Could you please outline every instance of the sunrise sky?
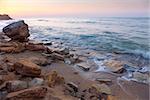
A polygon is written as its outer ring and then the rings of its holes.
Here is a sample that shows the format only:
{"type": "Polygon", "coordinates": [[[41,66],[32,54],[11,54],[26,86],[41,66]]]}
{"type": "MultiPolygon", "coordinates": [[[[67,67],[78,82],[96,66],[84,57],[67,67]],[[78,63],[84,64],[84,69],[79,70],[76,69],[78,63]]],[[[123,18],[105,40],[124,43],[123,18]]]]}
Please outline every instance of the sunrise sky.
{"type": "Polygon", "coordinates": [[[0,14],[8,14],[14,18],[23,17],[47,17],[62,16],[66,17],[70,16],[77,17],[101,17],[107,16],[105,17],[120,16],[130,16],[137,17],[144,16],[148,16],[148,6],[149,0],[0,0],[0,14]]]}

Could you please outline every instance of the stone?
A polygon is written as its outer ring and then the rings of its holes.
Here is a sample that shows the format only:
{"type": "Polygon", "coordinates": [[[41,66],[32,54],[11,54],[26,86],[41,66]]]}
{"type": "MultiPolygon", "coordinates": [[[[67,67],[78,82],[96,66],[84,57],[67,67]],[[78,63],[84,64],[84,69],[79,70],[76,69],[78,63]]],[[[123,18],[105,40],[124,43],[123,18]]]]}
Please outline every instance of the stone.
{"type": "Polygon", "coordinates": [[[6,83],[6,87],[8,92],[14,92],[28,88],[28,86],[27,82],[18,80],[12,80],[14,81],[9,81],[6,83]]]}
{"type": "Polygon", "coordinates": [[[41,74],[41,70],[40,66],[39,66],[36,64],[27,59],[22,59],[18,60],[14,65],[14,68],[16,72],[20,74],[25,76],[29,76],[33,77],[38,76],[41,74]]]}
{"type": "Polygon", "coordinates": [[[101,78],[96,78],[96,82],[97,81],[101,83],[107,83],[105,84],[109,83],[112,83],[112,80],[111,79],[101,78]]]}
{"type": "Polygon", "coordinates": [[[1,43],[0,46],[0,52],[11,53],[17,53],[21,52],[25,50],[24,44],[22,43],[16,42],[12,42],[10,43],[1,43]]]}
{"type": "Polygon", "coordinates": [[[51,64],[51,60],[49,60],[43,57],[41,58],[36,57],[33,57],[29,58],[32,62],[38,65],[44,66],[49,65],[51,64]]]}
{"type": "Polygon", "coordinates": [[[89,90],[90,93],[101,94],[105,93],[106,94],[110,95],[111,93],[111,89],[105,84],[93,84],[89,90]]]}
{"type": "Polygon", "coordinates": [[[48,49],[42,44],[36,44],[30,43],[26,43],[25,46],[26,49],[32,51],[44,51],[48,49]]]}
{"type": "Polygon", "coordinates": [[[150,83],[149,78],[148,74],[144,74],[139,72],[134,72],[133,75],[133,80],[136,79],[134,80],[140,82],[149,83],[149,81],[150,83]]]}
{"type": "Polygon", "coordinates": [[[57,75],[59,74],[55,71],[54,71],[48,75],[47,78],[47,82],[49,87],[52,87],[56,85],[64,84],[64,77],[57,75]]]}
{"type": "Polygon", "coordinates": [[[38,86],[40,86],[44,84],[44,80],[41,78],[35,78],[27,84],[29,84],[29,87],[38,86]]]}
{"type": "Polygon", "coordinates": [[[110,61],[106,61],[104,64],[104,66],[106,66],[108,70],[115,73],[119,73],[119,74],[124,72],[125,71],[123,62],[115,60],[108,60],[110,61]]]}
{"type": "Polygon", "coordinates": [[[47,87],[41,86],[36,86],[38,87],[34,87],[22,90],[15,92],[10,93],[6,96],[6,100],[38,100],[36,99],[40,100],[38,99],[43,98],[46,96],[48,90],[47,87]]]}
{"type": "Polygon", "coordinates": [[[64,56],[57,53],[52,53],[51,55],[52,59],[57,60],[65,61],[64,60],[65,57],[64,56]]]}
{"type": "Polygon", "coordinates": [[[76,64],[76,66],[80,68],[84,71],[89,71],[91,67],[91,66],[84,62],[81,63],[76,64]]]}
{"type": "Polygon", "coordinates": [[[0,50],[0,52],[11,53],[13,53],[15,51],[15,47],[1,47],[0,50]]]}
{"type": "Polygon", "coordinates": [[[61,49],[60,50],[60,54],[65,55],[69,54],[69,49],[67,48],[63,48],[61,49]]]}
{"type": "Polygon", "coordinates": [[[5,14],[1,15],[0,13],[0,20],[11,20],[12,19],[9,15],[5,14]]]}
{"type": "Polygon", "coordinates": [[[78,92],[78,86],[74,83],[73,82],[70,82],[66,84],[71,88],[73,88],[71,89],[75,92],[78,92]]]}
{"type": "Polygon", "coordinates": [[[3,28],[3,31],[5,34],[6,35],[13,40],[16,40],[21,42],[28,41],[28,37],[30,36],[28,28],[28,25],[22,20],[17,22],[12,23],[7,26],[3,28]]]}

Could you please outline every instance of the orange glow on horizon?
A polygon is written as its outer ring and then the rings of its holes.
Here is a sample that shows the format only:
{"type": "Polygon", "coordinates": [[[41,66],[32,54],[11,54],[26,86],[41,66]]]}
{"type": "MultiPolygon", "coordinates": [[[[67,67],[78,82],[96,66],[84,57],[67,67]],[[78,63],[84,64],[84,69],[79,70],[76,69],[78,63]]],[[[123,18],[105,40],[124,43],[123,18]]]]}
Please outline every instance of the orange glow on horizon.
{"type": "MultiPolygon", "coordinates": [[[[112,2],[97,2],[101,0],[93,0],[93,2],[77,3],[75,3],[71,0],[69,0],[73,2],[68,2],[64,3],[68,0],[63,0],[65,1],[63,3],[58,0],[55,0],[58,2],[55,2],[52,0],[15,0],[0,0],[0,14],[8,14],[14,17],[34,16],[50,16],[72,15],[110,15],[120,14],[125,13],[123,14],[134,13],[147,13],[148,9],[147,5],[145,3],[141,5],[140,2],[134,5],[133,5],[129,3],[125,3],[117,2],[118,3],[112,2]]],[[[110,1],[112,0],[107,0],[110,1]]]]}

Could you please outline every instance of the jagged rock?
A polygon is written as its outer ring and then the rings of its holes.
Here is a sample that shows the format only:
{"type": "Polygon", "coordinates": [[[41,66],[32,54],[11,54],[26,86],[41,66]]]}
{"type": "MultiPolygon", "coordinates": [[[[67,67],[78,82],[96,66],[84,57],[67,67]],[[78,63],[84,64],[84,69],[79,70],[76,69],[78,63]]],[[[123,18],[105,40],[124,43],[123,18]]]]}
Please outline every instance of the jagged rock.
{"type": "Polygon", "coordinates": [[[89,88],[90,93],[100,94],[104,93],[110,95],[111,93],[111,89],[105,84],[93,84],[90,89],[89,88]]]}
{"type": "Polygon", "coordinates": [[[104,66],[106,66],[108,70],[114,72],[115,73],[119,73],[119,74],[124,72],[125,71],[124,64],[123,62],[115,60],[110,60],[106,62],[105,61],[104,66]]]}
{"type": "Polygon", "coordinates": [[[39,66],[27,59],[21,59],[17,61],[14,65],[15,71],[18,73],[22,75],[29,76],[39,76],[41,74],[41,70],[40,66],[39,66]]]}
{"type": "Polygon", "coordinates": [[[78,87],[75,83],[71,82],[70,82],[66,84],[65,87],[65,91],[63,91],[67,94],[69,94],[73,96],[77,96],[77,92],[79,91],[78,87]]]}
{"type": "Polygon", "coordinates": [[[8,92],[14,92],[28,88],[28,86],[27,82],[18,80],[12,80],[14,81],[9,81],[6,83],[6,87],[8,92]]]}
{"type": "Polygon", "coordinates": [[[11,20],[12,19],[9,15],[5,14],[1,15],[0,13],[0,20],[11,20]]]}
{"type": "Polygon", "coordinates": [[[17,22],[12,23],[7,26],[3,28],[3,31],[5,34],[6,35],[13,40],[16,40],[21,42],[28,41],[28,37],[30,36],[28,28],[28,25],[22,20],[17,22]]]}
{"type": "Polygon", "coordinates": [[[32,57],[30,58],[29,58],[32,62],[38,65],[44,66],[50,64],[51,64],[51,60],[49,60],[45,58],[42,58],[32,57]]]}
{"type": "Polygon", "coordinates": [[[56,85],[63,84],[64,84],[64,77],[58,75],[56,71],[54,71],[48,75],[47,78],[47,82],[49,87],[52,87],[56,85]]]}
{"type": "Polygon", "coordinates": [[[26,43],[25,47],[27,50],[36,51],[44,51],[48,49],[42,44],[38,44],[30,43],[26,43]]]}
{"type": "Polygon", "coordinates": [[[47,92],[47,88],[45,87],[40,86],[42,87],[37,86],[39,87],[34,87],[22,90],[15,92],[10,93],[6,96],[6,100],[34,100],[38,99],[39,100],[40,98],[44,98],[46,96],[47,92]]]}
{"type": "Polygon", "coordinates": [[[40,86],[44,84],[44,80],[41,78],[35,78],[30,82],[28,83],[30,87],[36,86],[40,86]]]}

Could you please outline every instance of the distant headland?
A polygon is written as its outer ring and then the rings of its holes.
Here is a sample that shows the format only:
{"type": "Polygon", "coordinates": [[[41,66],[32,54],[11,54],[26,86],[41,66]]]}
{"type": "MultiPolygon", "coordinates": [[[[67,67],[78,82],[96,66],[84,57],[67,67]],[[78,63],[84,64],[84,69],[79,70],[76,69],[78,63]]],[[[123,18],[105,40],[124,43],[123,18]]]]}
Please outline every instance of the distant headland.
{"type": "Polygon", "coordinates": [[[5,14],[0,14],[0,20],[11,20],[12,19],[9,15],[5,14]]]}

